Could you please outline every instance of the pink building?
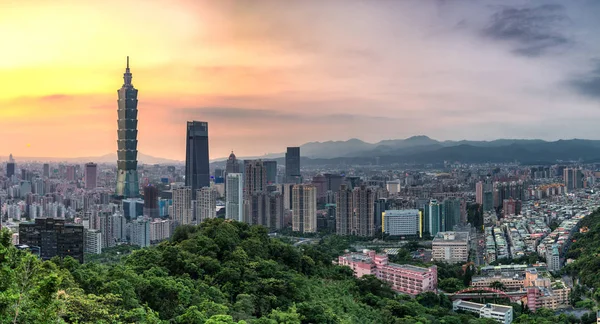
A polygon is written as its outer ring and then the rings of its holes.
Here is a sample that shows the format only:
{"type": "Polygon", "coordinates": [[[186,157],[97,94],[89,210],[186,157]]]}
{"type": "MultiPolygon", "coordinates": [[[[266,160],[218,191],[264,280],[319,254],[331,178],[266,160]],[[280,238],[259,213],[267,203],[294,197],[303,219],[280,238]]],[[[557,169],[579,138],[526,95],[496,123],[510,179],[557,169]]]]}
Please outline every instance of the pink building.
{"type": "Polygon", "coordinates": [[[365,275],[373,275],[383,281],[387,282],[391,285],[392,289],[398,292],[414,295],[424,292],[431,291],[435,292],[437,289],[437,267],[423,268],[410,265],[404,265],[389,263],[387,255],[383,254],[376,254],[376,252],[371,250],[365,250],[364,253],[350,253],[339,257],[338,260],[339,265],[348,266],[353,269],[355,276],[359,278],[365,275]]]}

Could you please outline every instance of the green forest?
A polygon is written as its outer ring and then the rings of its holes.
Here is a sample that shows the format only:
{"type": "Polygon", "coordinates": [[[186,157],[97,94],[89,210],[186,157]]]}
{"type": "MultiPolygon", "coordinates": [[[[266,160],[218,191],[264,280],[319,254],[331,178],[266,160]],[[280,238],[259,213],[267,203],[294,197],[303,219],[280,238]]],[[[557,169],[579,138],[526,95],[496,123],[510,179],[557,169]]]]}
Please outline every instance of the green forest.
{"type": "MultiPolygon", "coordinates": [[[[18,250],[10,244],[10,232],[3,230],[0,236],[0,323],[228,323],[266,324],[335,323],[436,323],[459,324],[496,323],[491,320],[478,318],[468,314],[456,314],[451,311],[451,300],[443,294],[425,293],[413,298],[393,292],[386,284],[371,276],[355,279],[350,268],[337,266],[331,263],[347,246],[345,239],[335,236],[326,237],[317,244],[295,247],[283,240],[269,237],[266,228],[213,218],[197,226],[179,226],[171,240],[150,248],[138,249],[119,247],[81,264],[71,258],[42,261],[27,252],[18,250]]],[[[556,316],[550,311],[542,310],[535,314],[521,314],[521,309],[516,309],[516,323],[579,323],[577,319],[564,315],[556,316]]]]}

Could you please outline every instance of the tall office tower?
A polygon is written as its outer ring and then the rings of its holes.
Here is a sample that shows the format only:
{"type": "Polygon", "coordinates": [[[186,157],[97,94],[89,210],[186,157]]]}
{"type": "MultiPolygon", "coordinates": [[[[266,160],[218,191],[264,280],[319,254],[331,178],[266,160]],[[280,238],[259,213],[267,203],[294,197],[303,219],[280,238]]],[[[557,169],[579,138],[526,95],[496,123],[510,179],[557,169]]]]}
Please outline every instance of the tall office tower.
{"type": "Polygon", "coordinates": [[[50,176],[50,167],[48,163],[44,163],[46,164],[43,164],[43,177],[45,178],[49,178],[50,176]]]}
{"type": "Polygon", "coordinates": [[[191,206],[192,196],[192,189],[189,187],[180,187],[182,188],[173,189],[173,210],[172,219],[176,225],[181,225],[192,224],[191,206]]]}
{"type": "Polygon", "coordinates": [[[143,215],[150,219],[159,218],[159,211],[158,200],[159,192],[158,188],[152,185],[144,186],[144,196],[143,215]]]}
{"type": "Polygon", "coordinates": [[[194,215],[196,218],[195,220],[196,224],[199,224],[205,220],[211,218],[216,218],[216,208],[217,192],[215,188],[211,187],[206,187],[196,190],[195,196],[198,206],[198,212],[194,215]]]}
{"type": "Polygon", "coordinates": [[[66,180],[71,182],[75,181],[76,176],[75,167],[74,165],[68,165],[66,169],[66,180]]]}
{"type": "Polygon", "coordinates": [[[223,178],[224,176],[225,171],[223,169],[219,168],[215,168],[215,170],[214,174],[215,178],[223,178]]]}
{"type": "Polygon", "coordinates": [[[150,246],[150,221],[141,217],[131,222],[130,233],[130,244],[135,245],[142,247],[146,247],[150,246]]]}
{"type": "Polygon", "coordinates": [[[316,188],[312,185],[308,185],[296,184],[292,190],[293,209],[292,222],[292,230],[296,232],[309,233],[315,233],[317,230],[317,218],[316,214],[317,210],[316,195],[316,188]]]}
{"type": "Polygon", "coordinates": [[[267,178],[266,169],[262,160],[245,160],[244,163],[244,197],[248,197],[257,192],[267,192],[267,178]]]}
{"type": "Polygon", "coordinates": [[[100,254],[102,250],[102,235],[100,231],[95,229],[85,229],[85,240],[84,249],[85,253],[94,254],[100,254]]]}
{"type": "Polygon", "coordinates": [[[134,198],[139,196],[139,182],[137,168],[137,137],[138,111],[137,107],[138,101],[137,97],[138,91],[132,84],[132,74],[129,67],[129,57],[127,57],[127,66],[124,75],[124,84],[118,91],[118,152],[117,150],[118,159],[117,163],[118,167],[116,190],[116,196],[126,198],[134,198]]]}
{"type": "Polygon", "coordinates": [[[358,236],[370,237],[375,235],[374,207],[375,197],[375,192],[370,188],[364,185],[360,185],[362,186],[354,188],[352,201],[353,205],[353,228],[358,236]]]}
{"type": "Polygon", "coordinates": [[[424,232],[428,232],[430,236],[434,237],[437,233],[442,231],[441,228],[446,224],[442,224],[443,217],[442,216],[442,209],[440,205],[437,200],[432,199],[425,207],[424,228],[424,232]]]}
{"type": "Polygon", "coordinates": [[[83,225],[67,224],[62,219],[44,218],[42,219],[35,219],[35,222],[23,223],[19,223],[19,243],[40,248],[40,257],[44,260],[48,260],[56,256],[63,258],[69,255],[83,264],[84,248],[84,229],[83,225]]]}
{"type": "Polygon", "coordinates": [[[207,122],[195,121],[187,122],[186,153],[186,161],[185,180],[186,186],[190,187],[193,192],[204,187],[210,187],[209,155],[208,126],[207,122]]]}
{"type": "Polygon", "coordinates": [[[346,185],[342,185],[339,191],[335,193],[336,207],[336,235],[351,235],[355,234],[352,227],[353,207],[352,199],[353,195],[352,191],[346,185]]]}
{"type": "Polygon", "coordinates": [[[484,185],[483,181],[480,181],[476,183],[476,203],[482,205],[483,203],[484,185]]]}
{"type": "Polygon", "coordinates": [[[140,216],[143,216],[144,208],[144,201],[140,198],[130,198],[121,200],[123,215],[127,221],[133,220],[140,216]]]}
{"type": "Polygon", "coordinates": [[[266,172],[267,184],[273,184],[277,183],[277,161],[263,161],[263,163],[266,169],[266,172]]]}
{"type": "Polygon", "coordinates": [[[86,164],[85,165],[85,188],[89,190],[94,189],[97,187],[97,164],[91,162],[86,164]]]}
{"type": "Polygon", "coordinates": [[[375,203],[374,211],[375,227],[377,232],[381,231],[383,226],[383,214],[388,208],[387,198],[376,198],[375,203]]]}
{"type": "Polygon", "coordinates": [[[288,147],[285,157],[286,168],[285,170],[286,180],[284,180],[288,183],[301,183],[300,162],[300,147],[288,147]]]}
{"type": "Polygon", "coordinates": [[[15,175],[15,161],[12,154],[10,154],[9,159],[9,160],[7,163],[7,178],[11,179],[10,178],[14,175],[15,175]]]}
{"type": "MultiPolygon", "coordinates": [[[[563,171],[563,180],[566,186],[567,192],[571,192],[576,189],[580,189],[583,188],[583,174],[581,170],[573,168],[565,168],[563,171]]],[[[516,199],[518,198],[512,197],[516,199]]]]}
{"type": "Polygon", "coordinates": [[[243,175],[240,173],[228,173],[226,176],[226,183],[227,187],[226,196],[226,219],[230,219],[238,221],[243,221],[243,175]]]}
{"type": "Polygon", "coordinates": [[[344,176],[337,174],[330,174],[326,173],[324,175],[326,179],[327,185],[327,190],[329,191],[336,192],[340,190],[340,186],[344,183],[344,176]]]}
{"type": "Polygon", "coordinates": [[[461,207],[460,200],[455,198],[448,198],[443,201],[443,209],[442,214],[443,216],[444,226],[440,231],[454,231],[454,226],[459,224],[460,222],[461,207]]]}
{"type": "Polygon", "coordinates": [[[225,172],[228,174],[229,173],[241,173],[239,161],[237,159],[233,151],[232,151],[226,163],[226,168],[225,172]]]}

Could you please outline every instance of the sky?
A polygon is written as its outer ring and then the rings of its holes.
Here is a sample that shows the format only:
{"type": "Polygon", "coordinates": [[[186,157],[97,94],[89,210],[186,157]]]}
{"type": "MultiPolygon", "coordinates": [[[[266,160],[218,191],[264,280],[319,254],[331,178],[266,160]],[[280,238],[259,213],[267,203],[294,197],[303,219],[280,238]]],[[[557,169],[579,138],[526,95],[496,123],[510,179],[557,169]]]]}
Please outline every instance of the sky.
{"type": "Polygon", "coordinates": [[[370,142],[424,135],[440,140],[490,140],[498,138],[537,138],[551,140],[574,138],[600,139],[600,0],[543,1],[501,0],[291,0],[287,1],[115,0],[93,1],[0,0],[0,156],[77,157],[104,155],[116,151],[117,89],[122,86],[126,57],[130,55],[134,86],[139,90],[139,151],[150,156],[184,160],[186,120],[201,120],[209,123],[210,158],[226,157],[232,149],[239,156],[252,156],[285,151],[286,147],[316,141],[359,139],[370,142]]]}

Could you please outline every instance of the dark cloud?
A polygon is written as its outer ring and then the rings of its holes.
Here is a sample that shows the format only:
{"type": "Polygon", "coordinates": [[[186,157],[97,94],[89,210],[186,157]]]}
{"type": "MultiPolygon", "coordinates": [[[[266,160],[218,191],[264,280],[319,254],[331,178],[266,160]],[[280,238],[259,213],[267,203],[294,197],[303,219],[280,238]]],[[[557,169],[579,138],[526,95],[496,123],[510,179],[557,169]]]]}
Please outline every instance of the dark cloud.
{"type": "Polygon", "coordinates": [[[547,4],[542,6],[527,8],[505,8],[493,15],[489,24],[484,30],[484,35],[497,40],[506,41],[512,41],[516,43],[515,53],[520,55],[529,56],[539,56],[547,53],[552,50],[557,50],[569,45],[573,42],[566,32],[570,26],[570,20],[564,7],[560,5],[547,4]]]}
{"type": "Polygon", "coordinates": [[[571,86],[577,91],[581,94],[591,97],[595,98],[600,99],[600,60],[596,60],[596,67],[586,75],[583,76],[579,79],[571,81],[571,86]]]}

